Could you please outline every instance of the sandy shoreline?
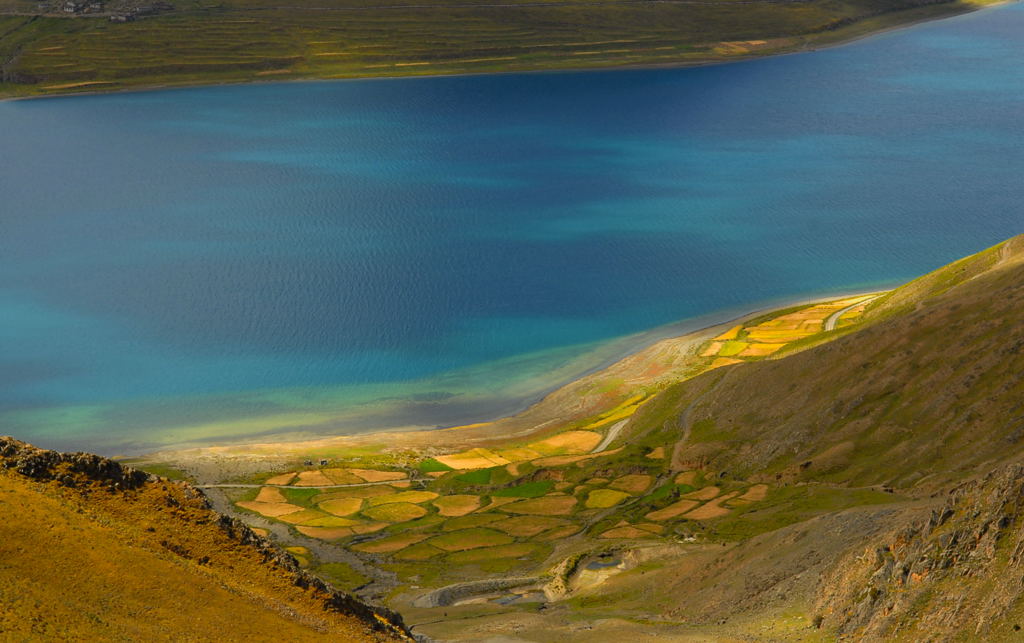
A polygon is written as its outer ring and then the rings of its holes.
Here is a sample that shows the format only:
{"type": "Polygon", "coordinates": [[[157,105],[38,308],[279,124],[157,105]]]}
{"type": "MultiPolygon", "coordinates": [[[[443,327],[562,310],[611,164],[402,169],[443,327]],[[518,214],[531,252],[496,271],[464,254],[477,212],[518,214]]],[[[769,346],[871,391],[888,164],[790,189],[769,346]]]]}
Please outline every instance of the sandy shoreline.
{"type": "Polygon", "coordinates": [[[550,417],[552,408],[542,409],[541,423],[534,415],[544,405],[557,409],[562,405],[555,398],[586,381],[633,360],[642,359],[644,353],[657,350],[664,344],[673,344],[670,350],[681,351],[695,347],[726,328],[769,313],[789,308],[887,292],[891,287],[866,290],[844,290],[828,294],[781,299],[740,314],[725,311],[671,324],[616,340],[621,342],[636,338],[631,347],[571,379],[553,385],[511,414],[477,418],[456,426],[397,426],[345,434],[306,437],[283,429],[275,440],[274,433],[235,440],[216,440],[165,446],[141,456],[144,461],[168,461],[193,463],[203,479],[222,478],[226,470],[238,475],[265,470],[280,462],[292,460],[300,454],[326,449],[390,445],[440,449],[478,445],[500,440],[519,439],[542,430],[559,419],[550,417]]]}

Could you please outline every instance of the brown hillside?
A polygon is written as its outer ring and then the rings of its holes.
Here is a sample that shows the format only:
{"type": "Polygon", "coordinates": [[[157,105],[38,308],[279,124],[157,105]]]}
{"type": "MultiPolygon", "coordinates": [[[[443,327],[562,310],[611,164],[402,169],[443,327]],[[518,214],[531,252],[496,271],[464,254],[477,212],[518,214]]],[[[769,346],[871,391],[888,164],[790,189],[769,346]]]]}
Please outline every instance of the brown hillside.
{"type": "Polygon", "coordinates": [[[822,578],[816,606],[821,622],[856,640],[944,641],[949,640],[1021,640],[1024,615],[1024,467],[1014,464],[1000,468],[983,479],[957,488],[942,507],[933,511],[930,517],[875,538],[864,548],[856,548],[822,578]]]}
{"type": "Polygon", "coordinates": [[[368,641],[407,640],[401,619],[387,610],[367,606],[299,570],[296,561],[240,523],[211,511],[204,496],[190,486],[157,479],[93,455],[46,452],[9,438],[0,438],[0,640],[124,640],[311,641],[315,640],[368,641]]]}

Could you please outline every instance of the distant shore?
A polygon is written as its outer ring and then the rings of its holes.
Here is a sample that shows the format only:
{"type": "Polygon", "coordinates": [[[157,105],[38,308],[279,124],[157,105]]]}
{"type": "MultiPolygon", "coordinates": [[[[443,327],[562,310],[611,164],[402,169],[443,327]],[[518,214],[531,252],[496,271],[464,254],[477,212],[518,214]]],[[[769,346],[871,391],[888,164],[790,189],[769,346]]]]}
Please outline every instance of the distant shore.
{"type": "Polygon", "coordinates": [[[12,95],[0,89],[0,102],[50,98],[58,98],[215,87],[296,83],[310,83],[359,80],[391,80],[405,78],[425,78],[499,75],[504,74],[553,74],[703,67],[744,62],[766,58],[813,52],[847,45],[890,32],[910,28],[924,23],[967,15],[980,10],[1014,3],[1019,0],[978,0],[974,3],[941,3],[872,16],[831,31],[822,31],[799,37],[800,41],[775,49],[743,55],[728,56],[722,55],[698,59],[661,62],[641,61],[637,62],[609,61],[604,64],[557,67],[543,67],[512,63],[507,68],[486,69],[478,71],[454,70],[417,71],[418,67],[408,67],[406,73],[395,70],[370,72],[366,69],[339,75],[298,74],[266,79],[253,77],[234,80],[214,80],[192,79],[176,82],[143,83],[106,89],[98,88],[74,91],[75,84],[83,87],[98,84],[118,84],[113,81],[87,81],[51,87],[58,92],[12,95]]]}

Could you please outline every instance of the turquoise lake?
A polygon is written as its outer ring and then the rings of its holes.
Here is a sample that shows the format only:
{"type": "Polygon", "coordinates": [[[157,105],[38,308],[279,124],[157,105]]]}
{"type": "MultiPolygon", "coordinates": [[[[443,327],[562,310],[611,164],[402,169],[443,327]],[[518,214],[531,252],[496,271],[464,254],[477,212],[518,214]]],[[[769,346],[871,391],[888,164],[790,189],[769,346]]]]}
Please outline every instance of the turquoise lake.
{"type": "Polygon", "coordinates": [[[892,285],[1024,231],[1024,6],[1018,4],[886,34],[832,50],[702,68],[279,84],[194,89],[0,103],[0,431],[44,446],[121,453],[180,443],[285,434],[296,436],[480,421],[517,410],[552,387],[652,339],[775,302],[892,285]]]}

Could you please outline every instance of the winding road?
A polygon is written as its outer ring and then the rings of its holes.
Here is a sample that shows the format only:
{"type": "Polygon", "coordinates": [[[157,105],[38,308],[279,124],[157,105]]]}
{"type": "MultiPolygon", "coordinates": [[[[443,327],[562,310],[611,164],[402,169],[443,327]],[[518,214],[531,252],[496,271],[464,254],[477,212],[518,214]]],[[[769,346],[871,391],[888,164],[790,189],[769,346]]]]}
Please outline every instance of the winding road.
{"type": "Polygon", "coordinates": [[[824,332],[834,331],[839,320],[843,315],[857,307],[868,303],[882,296],[883,293],[878,294],[853,304],[835,312],[827,318],[824,324],[823,329],[824,332]]]}
{"type": "Polygon", "coordinates": [[[617,437],[630,418],[627,418],[617,423],[611,427],[606,435],[599,445],[592,450],[590,454],[596,454],[605,451],[617,437]]]}

